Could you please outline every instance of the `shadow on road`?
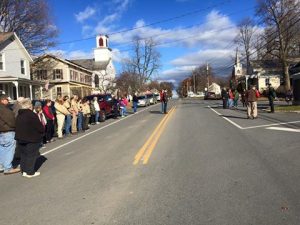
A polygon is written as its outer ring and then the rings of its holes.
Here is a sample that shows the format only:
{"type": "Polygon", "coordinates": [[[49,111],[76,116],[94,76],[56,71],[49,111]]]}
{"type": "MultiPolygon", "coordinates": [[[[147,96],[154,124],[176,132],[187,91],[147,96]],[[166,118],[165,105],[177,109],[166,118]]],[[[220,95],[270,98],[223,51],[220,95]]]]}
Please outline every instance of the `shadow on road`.
{"type": "Polygon", "coordinates": [[[162,114],[161,111],[149,111],[149,113],[154,114],[162,114]]]}
{"type": "Polygon", "coordinates": [[[242,117],[240,116],[236,116],[224,115],[220,115],[221,117],[230,118],[244,119],[247,119],[246,116],[242,117]]]}
{"type": "Polygon", "coordinates": [[[35,169],[36,171],[39,170],[42,165],[46,162],[47,158],[44,156],[39,156],[37,160],[36,159],[35,169]]]}

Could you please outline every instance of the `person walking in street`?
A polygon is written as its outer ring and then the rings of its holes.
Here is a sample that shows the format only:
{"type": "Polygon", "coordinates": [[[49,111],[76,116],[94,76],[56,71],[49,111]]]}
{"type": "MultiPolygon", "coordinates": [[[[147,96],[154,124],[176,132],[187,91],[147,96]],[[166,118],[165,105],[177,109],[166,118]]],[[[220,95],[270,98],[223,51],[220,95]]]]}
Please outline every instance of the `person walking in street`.
{"type": "Polygon", "coordinates": [[[69,96],[64,96],[63,101],[65,102],[63,103],[64,107],[70,112],[67,114],[65,114],[65,132],[66,136],[70,136],[71,135],[72,115],[71,104],[69,98],[69,96]]]}
{"type": "Polygon", "coordinates": [[[8,100],[8,96],[6,95],[1,95],[0,98],[0,171],[5,173],[3,174],[7,175],[12,174],[20,172],[20,168],[13,168],[12,163],[14,156],[16,144],[15,137],[15,133],[16,123],[15,116],[14,112],[9,109],[8,106],[9,101],[8,100]]]}
{"type": "Polygon", "coordinates": [[[61,139],[63,138],[63,130],[64,124],[66,120],[65,118],[68,116],[70,116],[70,112],[68,110],[65,106],[64,101],[62,97],[58,97],[55,102],[54,106],[56,110],[57,128],[57,130],[58,138],[61,139]]]}
{"type": "Polygon", "coordinates": [[[236,108],[237,110],[239,97],[239,93],[236,89],[234,92],[234,100],[233,104],[234,108],[236,108]]]}
{"type": "Polygon", "coordinates": [[[252,118],[253,119],[257,118],[257,100],[258,96],[256,89],[256,87],[254,85],[250,87],[250,89],[246,92],[247,106],[247,117],[248,119],[252,118]]]}
{"type": "Polygon", "coordinates": [[[225,86],[222,90],[221,94],[223,106],[223,109],[227,109],[228,103],[228,96],[229,98],[228,93],[225,86]]]}
{"type": "Polygon", "coordinates": [[[247,106],[246,95],[246,91],[244,88],[241,94],[241,100],[243,107],[247,106]]]}
{"type": "Polygon", "coordinates": [[[162,89],[160,93],[160,97],[161,107],[161,113],[164,113],[164,103],[163,98],[164,90],[162,89]]]}
{"type": "Polygon", "coordinates": [[[135,92],[132,99],[133,105],[133,109],[135,114],[137,112],[138,100],[137,94],[135,92]]]}
{"type": "Polygon", "coordinates": [[[233,107],[234,99],[234,95],[231,88],[230,90],[229,88],[228,94],[229,98],[228,99],[228,108],[232,108],[233,107]]]}
{"type": "Polygon", "coordinates": [[[120,104],[121,113],[121,117],[123,117],[127,116],[127,109],[128,101],[125,95],[124,95],[120,101],[119,105],[120,104]]]}
{"type": "Polygon", "coordinates": [[[46,139],[46,143],[48,143],[54,141],[53,137],[54,133],[54,125],[55,117],[52,111],[52,101],[49,99],[48,99],[44,102],[46,103],[44,107],[43,108],[43,112],[45,116],[47,122],[46,123],[46,129],[45,133],[46,139]]]}
{"type": "Polygon", "coordinates": [[[274,105],[274,101],[276,97],[276,93],[274,88],[272,86],[270,82],[268,85],[268,97],[270,109],[270,113],[274,113],[275,112],[274,105]]]}
{"type": "Polygon", "coordinates": [[[100,107],[98,102],[98,98],[95,96],[92,103],[95,109],[95,123],[98,124],[99,124],[100,107]]]}
{"type": "Polygon", "coordinates": [[[163,106],[163,110],[164,114],[167,114],[167,110],[168,96],[167,90],[168,89],[164,90],[162,97],[164,98],[162,98],[163,106]]]}
{"type": "Polygon", "coordinates": [[[16,134],[15,139],[17,140],[17,144],[20,150],[21,154],[21,168],[23,177],[30,178],[35,177],[40,175],[40,172],[35,172],[35,164],[37,159],[39,155],[39,151],[44,134],[44,127],[39,118],[37,114],[32,111],[33,107],[30,99],[24,99],[21,104],[22,104],[22,109],[19,110],[19,113],[16,119],[16,134]]]}

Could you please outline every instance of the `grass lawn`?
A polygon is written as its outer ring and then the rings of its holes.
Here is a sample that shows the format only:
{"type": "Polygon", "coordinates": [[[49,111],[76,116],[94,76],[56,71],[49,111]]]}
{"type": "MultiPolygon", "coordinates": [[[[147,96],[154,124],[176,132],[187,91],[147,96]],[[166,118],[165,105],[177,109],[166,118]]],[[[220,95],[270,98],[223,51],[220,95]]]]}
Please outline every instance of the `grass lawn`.
{"type": "Polygon", "coordinates": [[[275,111],[281,111],[290,112],[299,111],[300,113],[300,105],[287,105],[283,106],[275,106],[275,111]]]}

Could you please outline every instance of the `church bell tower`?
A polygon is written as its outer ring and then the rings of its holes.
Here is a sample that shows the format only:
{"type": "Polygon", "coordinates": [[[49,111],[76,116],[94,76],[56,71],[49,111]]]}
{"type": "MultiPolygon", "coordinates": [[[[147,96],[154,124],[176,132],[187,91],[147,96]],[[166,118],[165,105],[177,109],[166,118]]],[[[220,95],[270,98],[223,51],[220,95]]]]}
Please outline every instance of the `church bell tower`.
{"type": "Polygon", "coordinates": [[[109,46],[109,39],[108,35],[97,35],[96,40],[96,49],[94,49],[94,54],[95,62],[108,62],[111,60],[112,56],[111,49],[107,46],[109,46]]]}

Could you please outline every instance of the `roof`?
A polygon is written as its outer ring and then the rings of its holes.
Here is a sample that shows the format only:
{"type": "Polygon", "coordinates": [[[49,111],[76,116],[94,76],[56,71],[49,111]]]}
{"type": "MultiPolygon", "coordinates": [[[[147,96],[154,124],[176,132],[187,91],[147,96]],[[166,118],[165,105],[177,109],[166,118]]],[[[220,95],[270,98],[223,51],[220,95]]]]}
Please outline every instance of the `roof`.
{"type": "Polygon", "coordinates": [[[19,38],[15,32],[0,32],[0,46],[6,42],[8,40],[13,37],[12,41],[16,41],[19,44],[20,48],[25,54],[28,58],[30,62],[33,62],[33,60],[31,56],[19,38]]]}
{"type": "Polygon", "coordinates": [[[91,71],[90,69],[86,67],[73,62],[74,61],[63,59],[61,58],[51,54],[46,54],[44,55],[39,57],[35,59],[35,62],[37,62],[44,58],[45,58],[49,57],[62,62],[67,64],[70,65],[78,67],[88,72],[92,73],[92,69],[91,71]]]}
{"type": "Polygon", "coordinates": [[[14,36],[14,33],[12,32],[0,32],[0,44],[4,43],[5,41],[14,36]]]}
{"type": "Polygon", "coordinates": [[[80,59],[78,60],[67,60],[69,61],[76,64],[86,68],[93,71],[102,70],[106,70],[107,67],[109,63],[109,61],[107,62],[95,62],[95,60],[93,59],[80,59]]]}

